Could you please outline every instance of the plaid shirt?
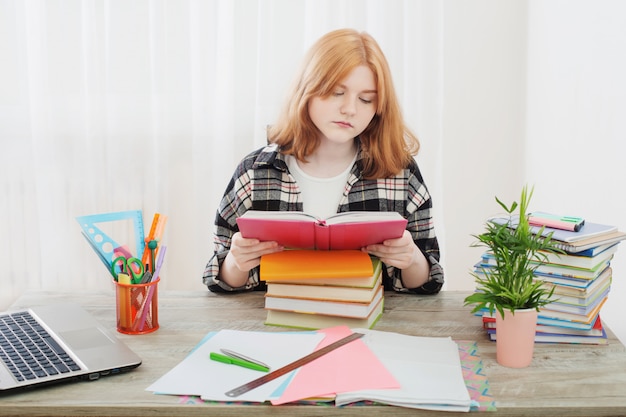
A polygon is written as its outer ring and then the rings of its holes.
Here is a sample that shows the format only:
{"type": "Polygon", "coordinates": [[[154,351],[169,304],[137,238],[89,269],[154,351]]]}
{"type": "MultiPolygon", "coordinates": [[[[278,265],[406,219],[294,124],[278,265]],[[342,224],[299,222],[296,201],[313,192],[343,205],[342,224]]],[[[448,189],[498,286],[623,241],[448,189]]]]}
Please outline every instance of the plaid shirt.
{"type": "MultiPolygon", "coordinates": [[[[249,210],[282,211],[303,211],[303,204],[297,184],[290,174],[283,155],[279,153],[276,145],[270,145],[252,152],[241,161],[227,187],[216,214],[214,234],[214,253],[206,266],[203,276],[203,282],[213,292],[225,292],[256,289],[265,290],[265,283],[260,280],[259,267],[251,269],[246,286],[234,289],[219,279],[219,269],[230,248],[232,236],[239,230],[235,219],[249,210]]],[[[359,157],[351,170],[337,212],[356,211],[396,211],[408,220],[407,229],[412,235],[415,243],[430,263],[430,280],[421,287],[408,289],[403,286],[400,269],[385,265],[383,277],[384,289],[421,294],[433,294],[439,292],[444,282],[443,270],[439,263],[440,253],[431,215],[432,204],[430,195],[415,161],[393,178],[366,180],[361,177],[361,164],[359,157]]]]}

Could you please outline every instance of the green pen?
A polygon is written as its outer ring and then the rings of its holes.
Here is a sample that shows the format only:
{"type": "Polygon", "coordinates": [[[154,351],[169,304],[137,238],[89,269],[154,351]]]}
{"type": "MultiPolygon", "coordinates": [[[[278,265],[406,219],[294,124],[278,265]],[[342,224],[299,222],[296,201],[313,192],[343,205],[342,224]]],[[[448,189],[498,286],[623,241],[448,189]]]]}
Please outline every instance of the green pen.
{"type": "Polygon", "coordinates": [[[235,365],[259,371],[265,372],[269,372],[269,368],[255,363],[234,357],[221,354],[214,352],[210,352],[210,359],[215,361],[222,362],[222,363],[235,365]]]}

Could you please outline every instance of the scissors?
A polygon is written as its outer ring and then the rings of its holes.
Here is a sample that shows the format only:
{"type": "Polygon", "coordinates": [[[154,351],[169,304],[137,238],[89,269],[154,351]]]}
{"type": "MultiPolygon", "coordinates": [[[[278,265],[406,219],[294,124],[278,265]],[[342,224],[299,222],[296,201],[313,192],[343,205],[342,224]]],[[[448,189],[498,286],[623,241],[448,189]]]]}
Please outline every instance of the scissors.
{"type": "Polygon", "coordinates": [[[113,260],[111,267],[111,271],[116,280],[121,283],[136,284],[140,283],[144,273],[144,268],[141,260],[133,257],[127,258],[123,256],[119,256],[113,260]],[[120,271],[115,270],[118,265],[120,265],[120,271]],[[129,282],[124,282],[128,276],[129,282]]]}

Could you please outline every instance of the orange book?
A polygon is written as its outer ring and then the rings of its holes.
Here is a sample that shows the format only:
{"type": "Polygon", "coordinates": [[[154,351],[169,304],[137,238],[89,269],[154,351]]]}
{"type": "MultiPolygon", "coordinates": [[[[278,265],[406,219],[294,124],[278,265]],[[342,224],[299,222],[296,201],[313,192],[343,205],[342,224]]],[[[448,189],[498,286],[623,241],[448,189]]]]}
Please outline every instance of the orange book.
{"type": "Polygon", "coordinates": [[[260,278],[268,282],[273,281],[292,281],[300,279],[359,278],[372,277],[374,272],[372,260],[367,253],[356,250],[323,251],[313,250],[287,250],[262,256],[260,266],[260,278]]]}
{"type": "Polygon", "coordinates": [[[332,301],[357,302],[371,302],[381,284],[382,278],[382,265],[379,259],[374,259],[374,272],[372,279],[366,278],[341,278],[323,279],[319,278],[306,280],[299,280],[295,282],[283,281],[277,281],[267,282],[266,296],[275,297],[292,298],[299,299],[308,299],[332,301]],[[365,283],[369,281],[372,283],[365,283]]]}

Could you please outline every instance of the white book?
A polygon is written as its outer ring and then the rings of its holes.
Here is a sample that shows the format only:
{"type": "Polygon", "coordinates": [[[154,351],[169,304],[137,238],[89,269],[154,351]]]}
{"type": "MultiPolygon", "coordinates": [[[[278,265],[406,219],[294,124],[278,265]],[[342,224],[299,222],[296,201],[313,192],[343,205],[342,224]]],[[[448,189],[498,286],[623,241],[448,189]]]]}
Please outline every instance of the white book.
{"type": "Polygon", "coordinates": [[[365,318],[354,318],[317,314],[303,313],[290,311],[272,310],[267,310],[267,316],[265,324],[271,326],[275,326],[298,329],[309,330],[323,329],[338,326],[346,326],[350,328],[372,328],[382,316],[384,304],[384,297],[374,308],[371,314],[365,318]]]}
{"type": "Polygon", "coordinates": [[[328,315],[352,318],[367,318],[382,299],[384,293],[381,285],[372,301],[367,303],[328,301],[323,300],[303,299],[288,298],[265,296],[265,309],[269,310],[292,311],[302,313],[328,315]]]}

